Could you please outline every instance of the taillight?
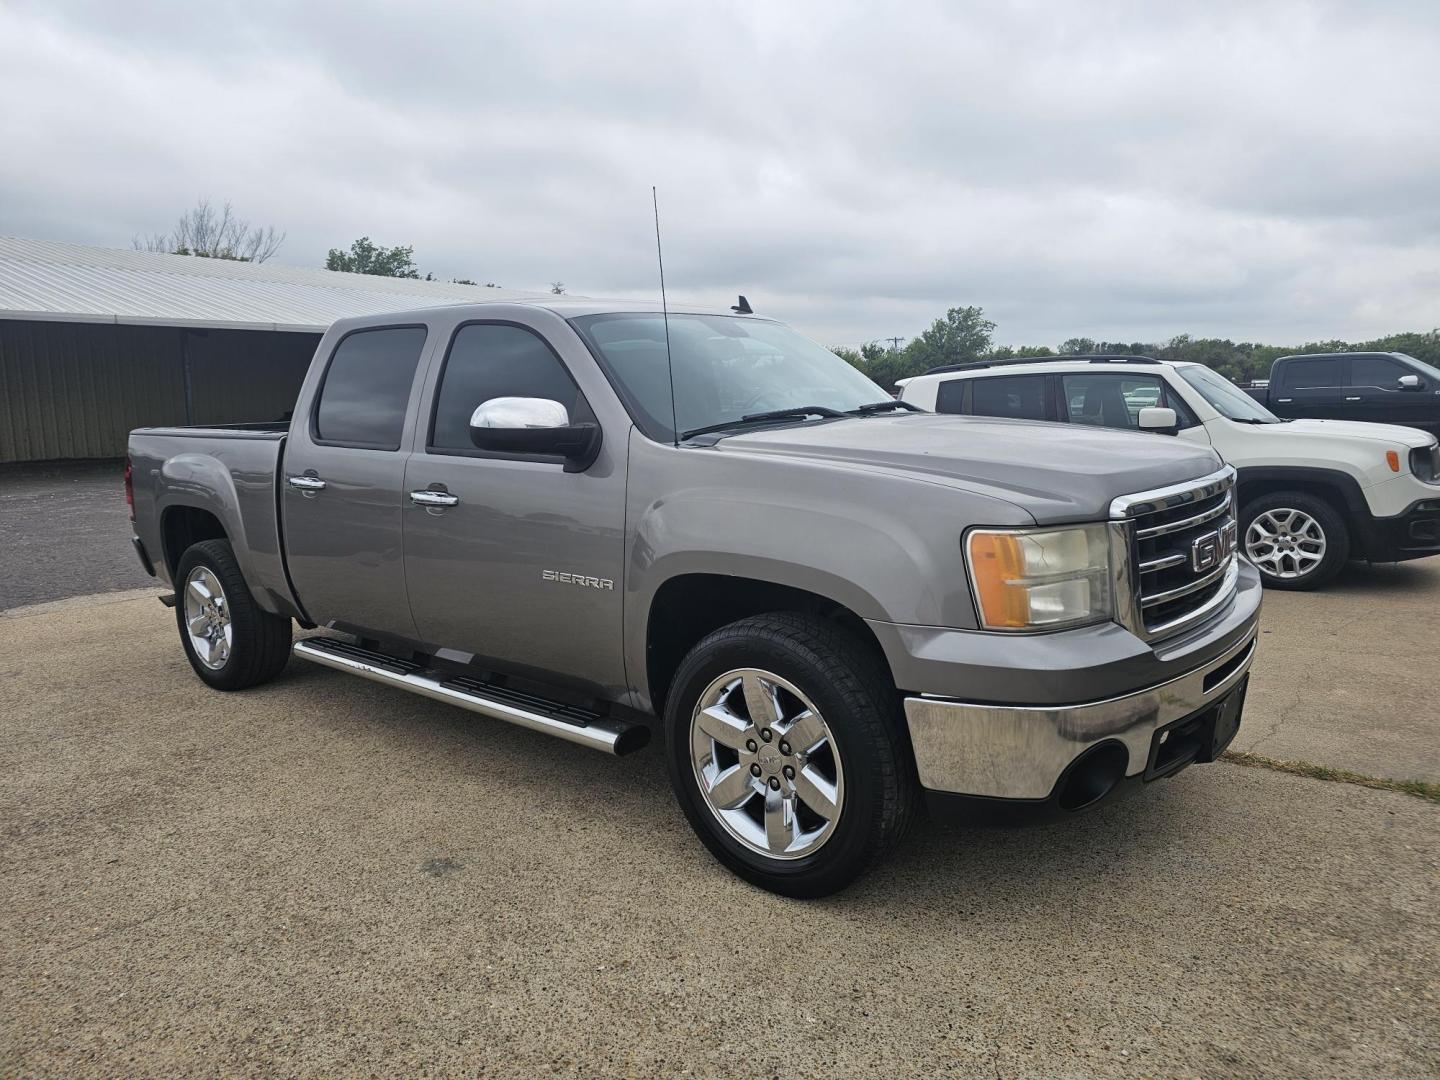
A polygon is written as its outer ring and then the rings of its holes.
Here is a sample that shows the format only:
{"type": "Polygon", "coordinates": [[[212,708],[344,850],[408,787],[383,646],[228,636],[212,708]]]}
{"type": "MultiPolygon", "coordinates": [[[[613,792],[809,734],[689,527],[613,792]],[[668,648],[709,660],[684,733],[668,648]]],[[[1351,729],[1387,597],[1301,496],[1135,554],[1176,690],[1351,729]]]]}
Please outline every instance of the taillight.
{"type": "Polygon", "coordinates": [[[129,508],[129,515],[132,522],[136,519],[134,503],[132,469],[131,460],[127,457],[124,469],[124,491],[126,503],[129,508]]]}

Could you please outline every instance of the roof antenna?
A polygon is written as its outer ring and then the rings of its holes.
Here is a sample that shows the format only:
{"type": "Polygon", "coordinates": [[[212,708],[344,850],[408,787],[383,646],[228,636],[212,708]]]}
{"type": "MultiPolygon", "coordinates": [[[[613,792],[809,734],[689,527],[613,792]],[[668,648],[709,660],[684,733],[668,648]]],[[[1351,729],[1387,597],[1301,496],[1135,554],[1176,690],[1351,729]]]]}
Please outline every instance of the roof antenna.
{"type": "Polygon", "coordinates": [[[666,296],[658,205],[658,197],[655,186],[652,184],[652,205],[654,209],[655,224],[662,304],[662,313],[664,321],[667,367],[670,389],[670,400],[672,411],[672,433],[673,445],[678,446],[679,437],[678,420],[675,402],[673,364],[671,353],[670,336],[668,322],[668,305],[666,296]]]}
{"type": "Polygon", "coordinates": [[[738,305],[731,305],[731,310],[737,314],[746,315],[753,314],[753,310],[745,296],[742,293],[738,298],[738,305]]]}

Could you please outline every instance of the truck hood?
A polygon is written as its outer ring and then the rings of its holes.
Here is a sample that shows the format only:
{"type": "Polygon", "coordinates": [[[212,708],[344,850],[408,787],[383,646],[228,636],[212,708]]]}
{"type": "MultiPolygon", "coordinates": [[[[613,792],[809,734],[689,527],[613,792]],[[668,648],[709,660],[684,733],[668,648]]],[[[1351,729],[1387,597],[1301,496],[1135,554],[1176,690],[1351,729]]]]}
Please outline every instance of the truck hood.
{"type": "Polygon", "coordinates": [[[1040,523],[1105,519],[1111,501],[1118,496],[1173,485],[1214,473],[1223,464],[1210,448],[1163,436],[1043,422],[935,414],[893,413],[755,431],[722,438],[715,446],[720,452],[771,455],[829,463],[842,467],[889,471],[924,481],[963,488],[1017,505],[1040,523]]]}
{"type": "Polygon", "coordinates": [[[1296,419],[1279,424],[1246,425],[1249,429],[1267,436],[1285,437],[1286,433],[1347,439],[1362,439],[1413,448],[1426,447],[1435,441],[1435,437],[1421,430],[1398,425],[1327,419],[1296,419]]]}

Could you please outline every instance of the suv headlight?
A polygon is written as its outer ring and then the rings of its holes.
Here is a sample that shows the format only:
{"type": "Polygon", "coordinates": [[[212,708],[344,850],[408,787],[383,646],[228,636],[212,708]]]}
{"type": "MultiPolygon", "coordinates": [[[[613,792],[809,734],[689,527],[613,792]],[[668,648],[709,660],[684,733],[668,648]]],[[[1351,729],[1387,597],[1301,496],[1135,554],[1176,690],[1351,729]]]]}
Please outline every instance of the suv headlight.
{"type": "Polygon", "coordinates": [[[986,629],[1016,631],[1066,628],[1109,620],[1113,615],[1110,581],[1110,545],[1108,528],[1102,524],[1076,526],[996,530],[978,529],[968,532],[964,546],[981,623],[986,629]]]}
{"type": "Polygon", "coordinates": [[[1422,481],[1428,483],[1440,483],[1440,444],[1431,446],[1413,449],[1410,454],[1410,467],[1413,474],[1422,481]]]}

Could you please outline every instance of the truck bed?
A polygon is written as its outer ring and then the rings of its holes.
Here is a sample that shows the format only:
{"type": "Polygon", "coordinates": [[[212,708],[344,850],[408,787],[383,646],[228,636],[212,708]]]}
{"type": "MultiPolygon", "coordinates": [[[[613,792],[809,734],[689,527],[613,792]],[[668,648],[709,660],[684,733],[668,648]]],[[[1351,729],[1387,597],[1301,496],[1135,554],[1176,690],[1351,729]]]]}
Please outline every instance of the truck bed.
{"type": "Polygon", "coordinates": [[[141,428],[131,432],[128,447],[134,496],[135,532],[161,579],[171,583],[171,566],[192,539],[218,535],[227,537],[258,604],[273,613],[304,618],[290,586],[284,562],[278,492],[288,422],[271,422],[228,425],[141,428]]]}
{"type": "Polygon", "coordinates": [[[135,429],[131,437],[143,435],[212,438],[281,439],[288,433],[289,421],[269,422],[256,422],[225,425],[178,425],[135,429]]]}

